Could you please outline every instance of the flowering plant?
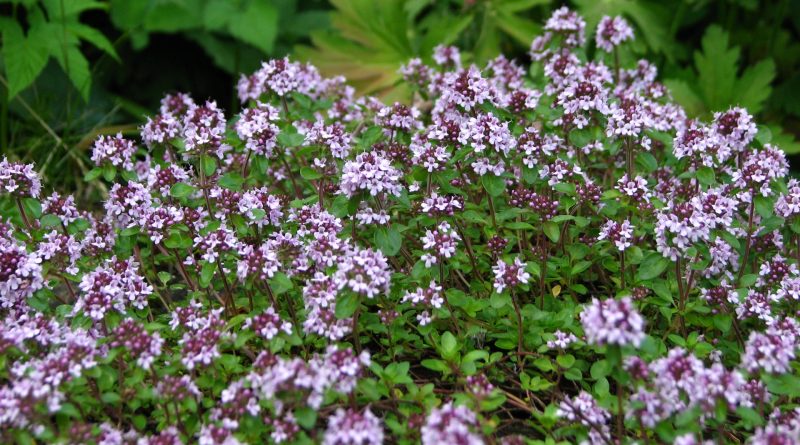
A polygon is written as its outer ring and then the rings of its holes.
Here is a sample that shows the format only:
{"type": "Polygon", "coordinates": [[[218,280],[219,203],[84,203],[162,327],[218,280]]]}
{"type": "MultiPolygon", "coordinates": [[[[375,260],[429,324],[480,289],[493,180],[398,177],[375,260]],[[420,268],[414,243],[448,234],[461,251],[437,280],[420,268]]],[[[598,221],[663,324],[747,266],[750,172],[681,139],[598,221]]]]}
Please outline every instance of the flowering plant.
{"type": "Polygon", "coordinates": [[[237,84],[244,110],[230,120],[214,102],[199,103],[186,94],[170,94],[142,128],[140,141],[109,135],[98,138],[91,156],[97,167],[85,179],[111,183],[102,210],[80,210],[72,196],[45,193],[33,166],[3,160],[0,166],[3,224],[0,234],[0,433],[3,443],[32,441],[99,444],[384,443],[699,443],[705,440],[762,443],[800,442],[796,349],[800,340],[796,311],[800,290],[800,186],[788,173],[786,158],[743,108],[720,111],[710,123],[691,120],[673,103],[649,62],[620,67],[618,49],[635,36],[624,18],[605,18],[597,28],[595,59],[587,59],[585,24],[579,15],[562,7],[546,22],[545,33],[531,44],[532,78],[515,62],[499,57],[482,68],[468,64],[455,47],[437,47],[434,67],[411,59],[400,72],[415,92],[413,105],[388,104],[355,95],[342,78],[322,78],[314,67],[285,59],[269,61],[237,84]]]}

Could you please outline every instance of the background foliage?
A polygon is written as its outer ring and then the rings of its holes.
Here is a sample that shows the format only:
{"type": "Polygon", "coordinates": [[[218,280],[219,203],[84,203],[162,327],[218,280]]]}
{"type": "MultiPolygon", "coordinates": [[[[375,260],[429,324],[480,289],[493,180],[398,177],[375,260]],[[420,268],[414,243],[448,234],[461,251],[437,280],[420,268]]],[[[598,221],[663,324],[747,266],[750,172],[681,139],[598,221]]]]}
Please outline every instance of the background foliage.
{"type": "MultiPolygon", "coordinates": [[[[79,188],[77,177],[87,172],[88,146],[97,134],[130,131],[142,123],[144,114],[152,113],[164,91],[189,91],[199,98],[210,97],[232,112],[237,109],[233,87],[239,72],[251,72],[262,59],[288,54],[313,61],[326,75],[344,74],[361,93],[377,94],[387,101],[407,99],[408,92],[396,87],[398,65],[417,55],[429,62],[432,48],[441,42],[460,46],[468,59],[481,63],[501,53],[526,59],[531,38],[541,31],[541,24],[561,2],[542,0],[297,0],[0,0],[2,47],[2,87],[0,117],[0,150],[27,162],[35,162],[53,185],[79,188]]],[[[640,37],[624,57],[645,58],[657,62],[662,78],[690,115],[708,117],[709,111],[744,105],[768,125],[773,140],[789,153],[799,153],[800,107],[796,99],[800,93],[800,0],[763,1],[753,0],[685,0],[666,2],[643,0],[575,0],[567,3],[584,15],[591,30],[602,16],[621,14],[631,21],[640,37]]]]}

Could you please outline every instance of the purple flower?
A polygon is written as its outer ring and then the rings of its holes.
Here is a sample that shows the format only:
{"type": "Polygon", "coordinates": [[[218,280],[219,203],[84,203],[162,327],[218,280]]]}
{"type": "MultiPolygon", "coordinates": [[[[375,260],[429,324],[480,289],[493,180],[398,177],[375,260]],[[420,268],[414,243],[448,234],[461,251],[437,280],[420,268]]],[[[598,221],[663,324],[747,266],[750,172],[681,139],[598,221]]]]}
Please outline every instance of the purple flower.
{"type": "Polygon", "coordinates": [[[132,358],[135,358],[137,365],[146,370],[150,369],[154,360],[161,354],[164,341],[158,333],[149,334],[145,331],[143,326],[134,320],[129,318],[122,321],[112,332],[112,340],[108,346],[115,348],[121,347],[123,350],[128,352],[132,358]]]}
{"type": "Polygon", "coordinates": [[[101,135],[94,143],[91,159],[99,168],[105,165],[111,165],[122,168],[126,170],[133,170],[132,158],[136,151],[136,147],[133,141],[123,138],[120,132],[115,136],[101,135]]]}
{"type": "Polygon", "coordinates": [[[190,153],[215,153],[219,156],[219,151],[223,144],[225,138],[226,124],[226,119],[222,110],[218,108],[216,102],[212,101],[208,101],[204,106],[198,106],[192,103],[188,108],[187,112],[183,120],[183,135],[186,151],[190,153]]]}
{"type": "Polygon", "coordinates": [[[603,301],[593,298],[591,303],[585,307],[580,317],[587,343],[597,345],[616,345],[623,346],[630,345],[638,347],[644,339],[644,320],[634,307],[630,297],[625,297],[619,300],[610,298],[603,301]]]}
{"type": "Polygon", "coordinates": [[[620,223],[610,220],[603,225],[597,239],[600,240],[607,240],[613,243],[618,250],[623,251],[632,245],[631,241],[633,238],[633,230],[634,228],[627,219],[620,223]]]}
{"type": "Polygon", "coordinates": [[[279,128],[275,123],[279,117],[279,113],[278,109],[268,104],[258,102],[255,108],[247,108],[241,114],[239,120],[235,123],[235,128],[239,138],[245,142],[245,147],[253,153],[271,158],[274,154],[274,150],[277,144],[277,137],[280,132],[279,128]]]}
{"type": "Polygon", "coordinates": [[[455,406],[451,401],[440,407],[432,409],[426,418],[421,430],[421,441],[423,445],[453,444],[476,445],[483,445],[484,441],[479,433],[479,422],[476,414],[464,406],[455,406]]]}
{"type": "Polygon", "coordinates": [[[390,288],[391,271],[386,258],[381,252],[372,249],[355,247],[350,249],[343,257],[334,276],[334,280],[339,290],[346,288],[358,294],[371,298],[388,293],[390,288]]]}
{"type": "Polygon", "coordinates": [[[437,264],[444,259],[450,258],[455,255],[457,248],[457,241],[461,239],[456,230],[452,228],[448,222],[444,221],[437,226],[435,230],[426,230],[426,234],[421,239],[425,252],[421,258],[425,263],[426,267],[430,267],[434,264],[437,264]]]}
{"type": "Polygon", "coordinates": [[[399,182],[402,173],[391,165],[390,161],[378,153],[371,152],[357,155],[355,160],[346,162],[343,167],[340,185],[341,192],[349,198],[361,191],[368,191],[371,196],[378,196],[384,194],[398,196],[402,191],[402,187],[399,182]]]}
{"type": "Polygon", "coordinates": [[[495,275],[494,286],[497,293],[501,293],[507,288],[512,289],[523,284],[527,284],[530,278],[530,274],[526,271],[527,263],[523,262],[519,257],[515,257],[512,265],[499,258],[496,264],[492,269],[495,275]]]}
{"type": "Polygon", "coordinates": [[[597,28],[596,37],[596,42],[597,46],[607,52],[611,52],[624,41],[633,40],[634,36],[633,30],[626,20],[620,16],[613,17],[604,16],[600,21],[597,28]]]}
{"type": "Polygon", "coordinates": [[[269,307],[267,310],[246,320],[243,327],[252,331],[258,334],[267,340],[271,340],[281,331],[291,336],[292,331],[292,327],[291,323],[282,320],[273,307],[269,307]]]}
{"type": "Polygon", "coordinates": [[[9,308],[16,305],[30,297],[38,290],[44,286],[42,266],[42,259],[36,253],[28,253],[23,246],[16,242],[0,238],[0,307],[9,308]]]}
{"type": "Polygon", "coordinates": [[[345,410],[340,408],[328,419],[328,426],[322,441],[322,445],[381,445],[384,440],[384,433],[380,421],[368,408],[363,411],[356,411],[351,409],[345,410]]]}
{"type": "Polygon", "coordinates": [[[31,197],[38,198],[41,191],[41,181],[38,175],[34,170],[32,164],[24,164],[16,162],[9,162],[5,156],[0,163],[0,191],[7,193],[19,198],[31,197]]]}

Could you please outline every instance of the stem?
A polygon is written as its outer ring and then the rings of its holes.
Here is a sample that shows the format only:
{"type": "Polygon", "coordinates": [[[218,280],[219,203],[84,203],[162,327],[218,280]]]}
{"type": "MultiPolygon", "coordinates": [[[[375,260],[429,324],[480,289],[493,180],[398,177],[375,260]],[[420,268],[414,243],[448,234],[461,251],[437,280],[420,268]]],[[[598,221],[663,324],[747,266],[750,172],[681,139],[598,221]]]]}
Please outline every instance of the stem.
{"type": "Polygon", "coordinates": [[[286,160],[285,156],[280,156],[282,162],[284,166],[287,170],[287,174],[292,184],[295,194],[296,199],[302,199],[302,194],[301,190],[296,182],[291,170],[290,166],[286,160]]]}
{"type": "Polygon", "coordinates": [[[493,227],[497,232],[497,223],[495,213],[495,208],[493,200],[490,194],[487,192],[488,203],[490,208],[490,211],[493,227]]]}
{"type": "Polygon", "coordinates": [[[228,295],[228,303],[232,312],[231,315],[235,315],[238,311],[234,300],[234,296],[231,288],[226,276],[225,272],[219,259],[217,259],[217,263],[218,269],[222,278],[224,286],[228,295]]]}
{"type": "Polygon", "coordinates": [[[518,361],[521,371],[523,356],[523,335],[522,318],[520,309],[515,296],[514,292],[511,292],[511,297],[517,320],[517,351],[518,361]]]}
{"type": "Polygon", "coordinates": [[[199,170],[201,181],[201,187],[205,200],[207,209],[209,213],[209,218],[215,219],[211,206],[207,188],[206,180],[206,176],[204,170],[202,160],[201,161],[198,170],[199,170]]]}
{"type": "Polygon", "coordinates": [[[354,346],[357,354],[361,354],[361,345],[359,335],[358,322],[360,314],[361,309],[360,304],[353,316],[352,328],[353,330],[354,346]]]}
{"type": "Polygon", "coordinates": [[[617,401],[618,405],[617,422],[617,427],[618,443],[621,444],[623,443],[624,431],[624,418],[623,397],[623,393],[624,389],[620,381],[618,379],[617,384],[617,401]]]}
{"type": "Polygon", "coordinates": [[[742,277],[749,258],[750,250],[751,249],[752,231],[754,216],[754,200],[751,195],[751,201],[750,205],[747,235],[746,242],[745,251],[737,278],[737,285],[742,277]]]}
{"type": "Polygon", "coordinates": [[[623,249],[621,252],[620,250],[621,274],[621,280],[622,288],[625,289],[626,287],[626,279],[625,274],[626,276],[625,257],[625,252],[623,249]]]}
{"type": "Polygon", "coordinates": [[[29,232],[33,230],[33,228],[28,218],[21,200],[18,196],[16,199],[17,206],[18,208],[25,225],[29,231],[29,232]]]}
{"type": "Polygon", "coordinates": [[[678,282],[679,292],[679,322],[682,333],[685,337],[686,333],[684,316],[685,302],[685,298],[683,282],[682,277],[682,263],[680,257],[679,257],[676,263],[676,277],[678,282]]]}

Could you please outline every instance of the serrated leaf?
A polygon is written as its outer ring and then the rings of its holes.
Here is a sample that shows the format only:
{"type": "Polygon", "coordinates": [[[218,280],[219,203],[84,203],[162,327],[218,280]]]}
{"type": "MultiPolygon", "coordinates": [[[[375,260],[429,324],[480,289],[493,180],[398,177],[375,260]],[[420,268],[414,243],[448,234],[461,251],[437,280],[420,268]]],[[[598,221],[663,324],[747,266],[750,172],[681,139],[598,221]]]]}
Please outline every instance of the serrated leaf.
{"type": "Polygon", "coordinates": [[[112,43],[98,30],[89,26],[79,23],[70,23],[66,26],[68,31],[74,34],[81,39],[91,43],[92,45],[106,53],[114,59],[120,61],[119,57],[112,43]]]}
{"type": "Polygon", "coordinates": [[[775,76],[775,64],[772,59],[764,59],[754,66],[748,68],[736,82],[734,88],[736,100],[740,106],[747,108],[750,113],[755,114],[761,111],[764,103],[770,95],[772,91],[771,84],[775,76]]]}
{"type": "Polygon", "coordinates": [[[694,60],[698,73],[698,86],[703,95],[708,109],[713,110],[725,108],[733,94],[737,70],[738,61],[740,53],[738,47],[728,48],[729,34],[717,25],[712,25],[707,28],[701,41],[702,51],[695,52],[694,60]]]}

